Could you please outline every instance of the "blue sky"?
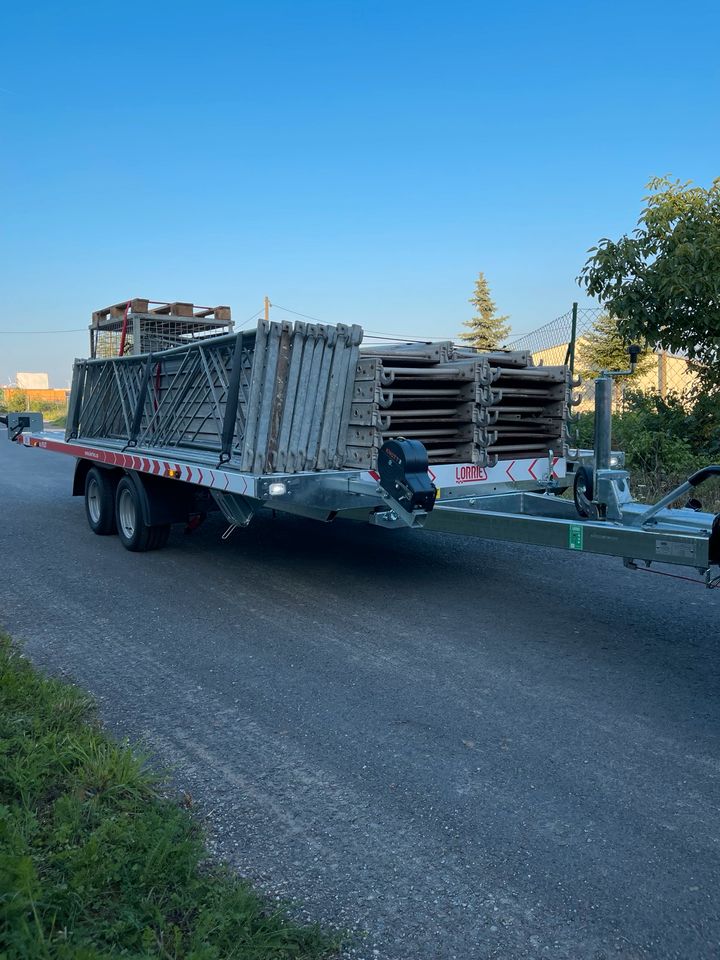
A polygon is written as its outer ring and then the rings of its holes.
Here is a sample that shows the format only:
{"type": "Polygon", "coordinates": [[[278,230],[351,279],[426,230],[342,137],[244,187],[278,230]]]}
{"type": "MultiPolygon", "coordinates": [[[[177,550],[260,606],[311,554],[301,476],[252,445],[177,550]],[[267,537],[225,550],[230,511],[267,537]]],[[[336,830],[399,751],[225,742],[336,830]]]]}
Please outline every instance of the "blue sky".
{"type": "Polygon", "coordinates": [[[0,383],[22,370],[48,370],[55,386],[67,383],[72,357],[87,353],[84,333],[23,334],[3,332],[85,329],[91,310],[131,296],[230,304],[240,322],[259,308],[265,293],[276,302],[331,322],[360,322],[370,331],[454,337],[471,311],[467,303],[477,271],[485,271],[500,310],[510,314],[515,332],[526,332],[564,312],[581,293],[573,280],[595,240],[633,229],[647,178],[664,172],[705,184],[720,173],[719,7],[710,3],[512,3],[274,0],[264,2],[70,3],[5,4],[0,19],[0,291],[0,383]]]}

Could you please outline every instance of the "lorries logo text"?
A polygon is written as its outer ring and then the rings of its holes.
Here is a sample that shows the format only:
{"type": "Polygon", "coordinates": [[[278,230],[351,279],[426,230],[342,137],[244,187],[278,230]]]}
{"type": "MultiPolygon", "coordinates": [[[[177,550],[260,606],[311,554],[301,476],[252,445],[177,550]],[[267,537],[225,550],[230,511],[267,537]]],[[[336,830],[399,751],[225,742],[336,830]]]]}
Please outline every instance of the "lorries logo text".
{"type": "Polygon", "coordinates": [[[475,465],[464,465],[455,468],[455,480],[457,484],[467,483],[472,482],[483,481],[487,479],[487,473],[485,468],[475,465]]]}

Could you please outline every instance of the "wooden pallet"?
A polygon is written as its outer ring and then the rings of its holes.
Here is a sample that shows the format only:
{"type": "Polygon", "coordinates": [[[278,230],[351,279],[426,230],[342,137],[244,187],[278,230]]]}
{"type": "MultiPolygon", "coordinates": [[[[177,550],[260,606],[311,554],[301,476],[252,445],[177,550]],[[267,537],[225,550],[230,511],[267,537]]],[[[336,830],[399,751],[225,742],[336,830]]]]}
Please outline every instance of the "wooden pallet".
{"type": "Polygon", "coordinates": [[[162,304],[146,311],[149,315],[174,317],[194,319],[208,319],[220,322],[228,322],[231,318],[231,308],[227,306],[207,307],[198,307],[188,302],[174,302],[167,304],[162,304]]]}
{"type": "Polygon", "coordinates": [[[149,300],[140,298],[134,298],[129,301],[126,301],[92,312],[92,327],[98,327],[110,322],[123,318],[129,302],[131,312],[147,312],[149,305],[149,300]]]}
{"type": "Polygon", "coordinates": [[[96,311],[92,312],[92,326],[96,328],[112,326],[123,319],[130,304],[128,313],[171,318],[179,318],[191,320],[200,319],[222,323],[228,323],[231,319],[231,310],[230,306],[201,307],[189,302],[174,302],[166,304],[161,304],[150,308],[151,300],[140,298],[133,298],[128,301],[124,301],[96,311]]]}

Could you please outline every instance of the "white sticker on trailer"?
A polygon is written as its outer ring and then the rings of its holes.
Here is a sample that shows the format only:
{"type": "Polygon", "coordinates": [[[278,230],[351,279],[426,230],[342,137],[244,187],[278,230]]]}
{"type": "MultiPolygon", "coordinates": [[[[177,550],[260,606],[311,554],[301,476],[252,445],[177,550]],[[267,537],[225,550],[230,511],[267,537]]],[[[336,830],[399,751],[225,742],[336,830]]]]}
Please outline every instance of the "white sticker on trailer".
{"type": "MultiPolygon", "coordinates": [[[[428,473],[432,482],[441,488],[486,482],[495,484],[522,481],[547,482],[549,468],[548,457],[541,457],[499,462],[492,467],[483,467],[476,464],[447,464],[430,466],[428,473]]],[[[562,457],[553,457],[552,470],[552,479],[560,479],[566,476],[566,460],[562,457]]]]}
{"type": "Polygon", "coordinates": [[[655,550],[656,554],[679,559],[687,559],[694,560],[696,553],[694,543],[685,542],[673,540],[659,540],[656,541],[655,550]]]}

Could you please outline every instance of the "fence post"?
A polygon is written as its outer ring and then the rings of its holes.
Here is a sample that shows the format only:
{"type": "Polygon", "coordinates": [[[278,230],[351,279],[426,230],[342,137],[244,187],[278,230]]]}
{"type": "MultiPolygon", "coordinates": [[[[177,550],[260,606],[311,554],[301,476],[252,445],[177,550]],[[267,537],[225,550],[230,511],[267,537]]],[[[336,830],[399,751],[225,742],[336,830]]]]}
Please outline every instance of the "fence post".
{"type": "Polygon", "coordinates": [[[667,353],[663,349],[658,356],[658,391],[662,399],[666,399],[667,391],[667,353]]]}
{"type": "Polygon", "coordinates": [[[578,310],[578,302],[573,302],[572,307],[571,334],[566,353],[566,362],[569,366],[572,374],[574,377],[575,353],[578,310]]]}

